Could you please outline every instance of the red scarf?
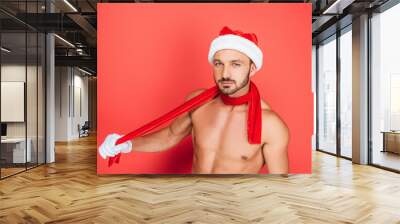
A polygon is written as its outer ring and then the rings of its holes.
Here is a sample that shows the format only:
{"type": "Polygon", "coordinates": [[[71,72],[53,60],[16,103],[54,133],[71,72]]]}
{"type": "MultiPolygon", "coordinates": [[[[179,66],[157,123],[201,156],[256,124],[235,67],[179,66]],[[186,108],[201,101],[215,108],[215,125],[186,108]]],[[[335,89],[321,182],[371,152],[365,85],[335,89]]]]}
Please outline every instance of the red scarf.
{"type": "MultiPolygon", "coordinates": [[[[248,117],[247,121],[248,139],[250,144],[261,144],[261,127],[262,123],[261,116],[261,105],[259,92],[255,84],[250,81],[250,85],[249,92],[245,95],[235,98],[220,93],[217,86],[215,86],[206,90],[200,94],[184,103],[166,114],[131,132],[117,140],[116,144],[120,144],[143,135],[165,123],[175,118],[181,114],[191,110],[200,106],[219,95],[225,105],[239,105],[248,103],[248,117]]],[[[111,166],[114,162],[119,163],[121,152],[114,157],[110,157],[109,160],[108,166],[111,166]]]]}

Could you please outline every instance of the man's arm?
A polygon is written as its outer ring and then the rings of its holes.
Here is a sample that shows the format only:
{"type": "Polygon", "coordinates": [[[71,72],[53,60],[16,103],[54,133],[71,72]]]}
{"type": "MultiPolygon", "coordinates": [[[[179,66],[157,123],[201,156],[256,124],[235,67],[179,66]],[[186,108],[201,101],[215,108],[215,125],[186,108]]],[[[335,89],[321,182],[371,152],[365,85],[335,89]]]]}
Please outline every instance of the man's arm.
{"type": "MultiPolygon", "coordinates": [[[[190,134],[192,129],[192,123],[190,115],[190,112],[186,112],[174,119],[170,125],[159,130],[136,138],[132,140],[132,150],[134,151],[153,152],[166,150],[171,148],[176,145],[184,138],[190,134]]],[[[193,92],[186,97],[186,101],[200,94],[204,90],[198,90],[193,92]]]]}
{"type": "Polygon", "coordinates": [[[262,137],[264,144],[262,149],[263,151],[265,161],[271,174],[288,174],[288,157],[287,148],[289,141],[289,131],[286,125],[280,117],[274,112],[270,110],[263,110],[262,129],[262,137]]]}

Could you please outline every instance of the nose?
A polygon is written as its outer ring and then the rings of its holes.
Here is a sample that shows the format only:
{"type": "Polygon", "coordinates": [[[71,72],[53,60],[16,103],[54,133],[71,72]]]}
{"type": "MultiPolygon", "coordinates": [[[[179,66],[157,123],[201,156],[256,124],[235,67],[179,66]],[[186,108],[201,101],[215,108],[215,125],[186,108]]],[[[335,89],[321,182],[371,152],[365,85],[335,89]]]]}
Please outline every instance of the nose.
{"type": "Polygon", "coordinates": [[[224,65],[224,67],[222,73],[222,78],[226,79],[231,77],[230,76],[229,70],[227,65],[224,65]]]}

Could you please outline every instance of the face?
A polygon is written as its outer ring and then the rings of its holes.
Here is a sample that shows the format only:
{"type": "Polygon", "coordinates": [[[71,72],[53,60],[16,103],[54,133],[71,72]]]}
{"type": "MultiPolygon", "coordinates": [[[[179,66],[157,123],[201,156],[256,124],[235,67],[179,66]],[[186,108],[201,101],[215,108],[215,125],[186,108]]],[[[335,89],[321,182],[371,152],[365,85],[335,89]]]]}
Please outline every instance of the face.
{"type": "Polygon", "coordinates": [[[235,93],[245,87],[249,85],[249,77],[253,75],[256,71],[255,65],[251,62],[250,58],[246,55],[236,50],[226,49],[215,52],[213,63],[213,67],[214,79],[219,89],[222,93],[227,95],[231,95],[235,93]]]}

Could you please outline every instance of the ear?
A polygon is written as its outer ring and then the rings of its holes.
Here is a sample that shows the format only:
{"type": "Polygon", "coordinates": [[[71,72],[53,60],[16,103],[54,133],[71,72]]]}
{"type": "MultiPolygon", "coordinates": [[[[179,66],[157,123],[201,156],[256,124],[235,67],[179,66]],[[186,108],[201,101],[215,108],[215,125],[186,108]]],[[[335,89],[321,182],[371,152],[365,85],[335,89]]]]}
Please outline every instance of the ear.
{"type": "Polygon", "coordinates": [[[254,63],[252,62],[251,61],[250,67],[250,71],[249,75],[250,77],[253,76],[256,72],[256,67],[254,63]]]}

